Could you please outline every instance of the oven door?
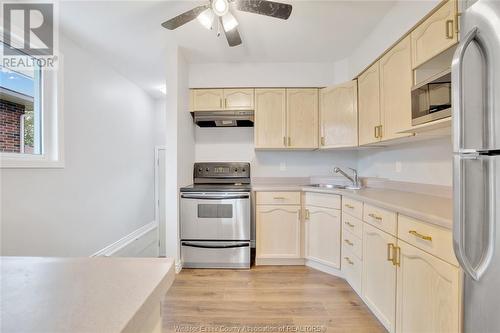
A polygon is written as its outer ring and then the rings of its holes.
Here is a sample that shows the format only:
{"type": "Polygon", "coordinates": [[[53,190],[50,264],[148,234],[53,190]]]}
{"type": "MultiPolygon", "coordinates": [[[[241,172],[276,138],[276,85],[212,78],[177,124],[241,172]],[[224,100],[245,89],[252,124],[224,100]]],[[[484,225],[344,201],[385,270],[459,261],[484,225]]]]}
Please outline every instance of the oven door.
{"type": "Polygon", "coordinates": [[[181,193],[181,240],[217,240],[221,241],[242,240],[250,240],[250,195],[248,192],[224,193],[211,192],[209,193],[181,193]]]}

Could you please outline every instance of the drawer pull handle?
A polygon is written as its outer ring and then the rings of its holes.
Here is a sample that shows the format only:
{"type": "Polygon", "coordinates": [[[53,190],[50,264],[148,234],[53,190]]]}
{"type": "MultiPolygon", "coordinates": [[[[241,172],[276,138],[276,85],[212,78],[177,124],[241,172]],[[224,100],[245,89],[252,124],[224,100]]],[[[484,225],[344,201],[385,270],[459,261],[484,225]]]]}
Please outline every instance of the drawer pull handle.
{"type": "Polygon", "coordinates": [[[351,222],[345,221],[344,224],[352,228],[356,227],[354,226],[356,225],[349,223],[351,222]]]}
{"type": "Polygon", "coordinates": [[[368,214],[368,216],[372,218],[377,220],[382,221],[382,217],[376,215],[372,213],[368,214]]]}
{"type": "Polygon", "coordinates": [[[273,197],[274,200],[284,200],[287,198],[283,197],[273,197]]]}
{"type": "Polygon", "coordinates": [[[352,246],[355,244],[347,239],[345,239],[344,242],[349,245],[352,246]]]}
{"type": "Polygon", "coordinates": [[[350,265],[354,265],[354,262],[349,259],[351,258],[347,257],[344,257],[344,258],[350,265]]]}
{"type": "Polygon", "coordinates": [[[410,230],[409,233],[410,234],[415,236],[424,240],[431,241],[432,241],[432,237],[430,236],[423,235],[414,230],[410,230]]]}
{"type": "Polygon", "coordinates": [[[347,204],[343,205],[347,208],[352,209],[356,208],[355,207],[349,204],[347,204]]]}

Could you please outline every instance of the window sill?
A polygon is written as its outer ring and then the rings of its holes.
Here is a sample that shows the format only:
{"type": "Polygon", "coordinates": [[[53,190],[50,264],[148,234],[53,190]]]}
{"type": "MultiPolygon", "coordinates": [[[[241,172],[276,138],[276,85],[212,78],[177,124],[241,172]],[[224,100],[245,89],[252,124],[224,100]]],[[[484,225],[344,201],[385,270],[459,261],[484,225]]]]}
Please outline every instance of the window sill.
{"type": "Polygon", "coordinates": [[[0,153],[0,168],[5,169],[20,168],[18,169],[29,168],[64,168],[65,166],[63,159],[52,159],[45,155],[31,155],[27,154],[5,153],[0,153]]]}

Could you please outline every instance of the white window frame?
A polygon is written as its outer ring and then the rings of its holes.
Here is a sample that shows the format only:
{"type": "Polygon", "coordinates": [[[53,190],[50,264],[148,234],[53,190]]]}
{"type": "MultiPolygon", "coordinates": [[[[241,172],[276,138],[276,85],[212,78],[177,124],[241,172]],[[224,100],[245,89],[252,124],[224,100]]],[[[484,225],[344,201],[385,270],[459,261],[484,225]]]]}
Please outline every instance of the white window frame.
{"type": "MultiPolygon", "coordinates": [[[[41,79],[41,103],[42,125],[42,135],[43,149],[42,154],[28,154],[4,152],[0,152],[0,168],[64,168],[64,144],[63,121],[63,55],[58,52],[58,66],[57,70],[46,70],[42,72],[41,79]]],[[[4,43],[3,36],[3,29],[0,29],[0,41],[4,43]]],[[[22,40],[15,36],[10,35],[12,39],[22,40]]]]}

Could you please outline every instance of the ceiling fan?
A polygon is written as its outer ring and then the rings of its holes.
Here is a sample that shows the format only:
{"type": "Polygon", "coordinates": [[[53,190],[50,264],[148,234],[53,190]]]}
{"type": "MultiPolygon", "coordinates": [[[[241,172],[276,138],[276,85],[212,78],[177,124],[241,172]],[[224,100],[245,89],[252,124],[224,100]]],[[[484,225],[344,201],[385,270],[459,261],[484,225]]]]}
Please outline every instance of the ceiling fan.
{"type": "Polygon", "coordinates": [[[231,14],[230,5],[234,3],[237,10],[263,15],[269,16],[285,20],[288,19],[292,11],[292,5],[272,1],[262,0],[209,0],[209,3],[196,7],[177,16],[163,23],[162,26],[167,29],[173,30],[197,18],[200,23],[207,29],[212,29],[215,21],[217,25],[217,35],[220,36],[221,26],[224,31],[227,40],[230,47],[238,46],[242,43],[240,35],[237,28],[238,23],[235,17],[231,14]]]}

